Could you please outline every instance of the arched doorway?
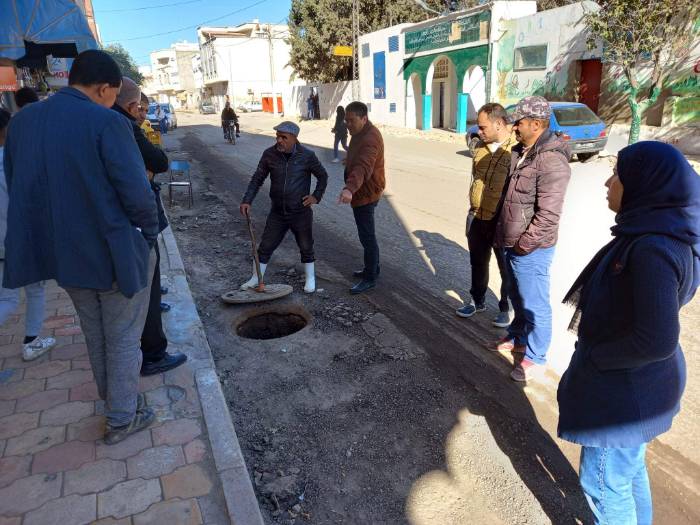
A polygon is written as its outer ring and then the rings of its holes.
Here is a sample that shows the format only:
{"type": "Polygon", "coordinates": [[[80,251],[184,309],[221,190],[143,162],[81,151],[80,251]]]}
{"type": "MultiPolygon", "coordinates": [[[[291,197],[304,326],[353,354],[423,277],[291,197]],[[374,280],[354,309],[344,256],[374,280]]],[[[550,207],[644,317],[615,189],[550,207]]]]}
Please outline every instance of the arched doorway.
{"type": "Polygon", "coordinates": [[[406,94],[405,115],[406,127],[414,129],[423,129],[423,111],[422,113],[423,100],[420,76],[414,72],[406,82],[406,94]]]}
{"type": "Polygon", "coordinates": [[[486,88],[485,75],[483,69],[479,66],[472,66],[465,74],[463,79],[462,92],[468,94],[467,113],[467,120],[471,123],[476,122],[478,110],[486,103],[486,88]]]}
{"type": "Polygon", "coordinates": [[[426,82],[426,94],[432,94],[431,109],[432,116],[431,123],[432,127],[447,129],[454,129],[456,122],[455,114],[456,110],[457,81],[455,67],[452,61],[447,56],[438,56],[431,65],[428,71],[426,82]]]}

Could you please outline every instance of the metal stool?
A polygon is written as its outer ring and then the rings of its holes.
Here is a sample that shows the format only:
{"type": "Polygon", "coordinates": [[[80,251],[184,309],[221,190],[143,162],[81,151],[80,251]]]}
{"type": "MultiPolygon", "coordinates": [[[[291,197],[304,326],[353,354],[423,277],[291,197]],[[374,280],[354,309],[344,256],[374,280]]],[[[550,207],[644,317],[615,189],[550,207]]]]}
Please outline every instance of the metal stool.
{"type": "Polygon", "coordinates": [[[173,198],[173,194],[172,190],[173,186],[180,187],[185,187],[188,189],[189,207],[190,208],[194,205],[192,184],[190,174],[190,167],[188,161],[176,160],[170,162],[169,179],[168,186],[170,207],[172,206],[173,198]],[[185,180],[176,180],[176,175],[180,174],[185,180]]]}

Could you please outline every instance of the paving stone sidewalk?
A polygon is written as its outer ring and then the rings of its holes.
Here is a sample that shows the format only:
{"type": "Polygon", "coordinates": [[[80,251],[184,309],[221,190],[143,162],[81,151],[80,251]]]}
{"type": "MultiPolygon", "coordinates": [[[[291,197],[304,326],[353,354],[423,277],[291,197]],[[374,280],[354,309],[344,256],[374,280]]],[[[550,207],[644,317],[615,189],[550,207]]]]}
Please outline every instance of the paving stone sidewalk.
{"type": "Polygon", "coordinates": [[[68,295],[53,282],[47,284],[47,312],[42,335],[53,335],[58,345],[46,355],[28,364],[21,359],[21,343],[24,336],[24,303],[0,330],[0,525],[76,525],[90,523],[120,525],[168,524],[257,525],[262,521],[204,335],[172,234],[167,229],[161,244],[163,281],[171,290],[164,298],[173,308],[163,316],[171,350],[188,353],[188,363],[165,374],[141,378],[140,390],[145,393],[147,404],[156,411],[157,421],[150,429],[141,432],[116,445],[106,446],[102,440],[104,428],[103,402],[99,401],[77,316],[68,295]]]}

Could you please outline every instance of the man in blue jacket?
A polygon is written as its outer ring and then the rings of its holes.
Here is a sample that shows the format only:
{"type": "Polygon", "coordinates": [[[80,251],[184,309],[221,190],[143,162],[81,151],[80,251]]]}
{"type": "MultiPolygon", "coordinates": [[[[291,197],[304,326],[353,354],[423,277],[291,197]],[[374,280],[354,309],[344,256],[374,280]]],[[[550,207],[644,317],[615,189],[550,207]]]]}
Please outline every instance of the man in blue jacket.
{"type": "Polygon", "coordinates": [[[141,358],[139,339],[144,325],[155,258],[152,248],[158,232],[158,218],[154,195],[147,180],[144,164],[128,121],[111,109],[121,86],[121,71],[112,58],[102,51],[88,50],[76,57],[69,75],[69,86],[44,102],[30,105],[12,119],[7,138],[4,161],[9,197],[4,287],[15,288],[43,280],[55,279],[69,294],[79,316],[99,394],[105,401],[106,430],[105,443],[113,444],[150,425],[154,419],[154,413],[139,402],[138,387],[141,358]]]}

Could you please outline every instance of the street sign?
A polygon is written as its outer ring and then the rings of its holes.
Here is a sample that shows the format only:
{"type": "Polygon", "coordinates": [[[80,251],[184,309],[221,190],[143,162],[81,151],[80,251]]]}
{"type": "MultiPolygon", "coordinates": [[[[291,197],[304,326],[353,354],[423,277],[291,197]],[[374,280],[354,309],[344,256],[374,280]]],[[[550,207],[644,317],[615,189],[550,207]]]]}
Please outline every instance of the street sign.
{"type": "Polygon", "coordinates": [[[332,53],[334,56],[338,56],[351,57],[353,56],[352,47],[353,46],[334,46],[333,49],[332,53]]]}

